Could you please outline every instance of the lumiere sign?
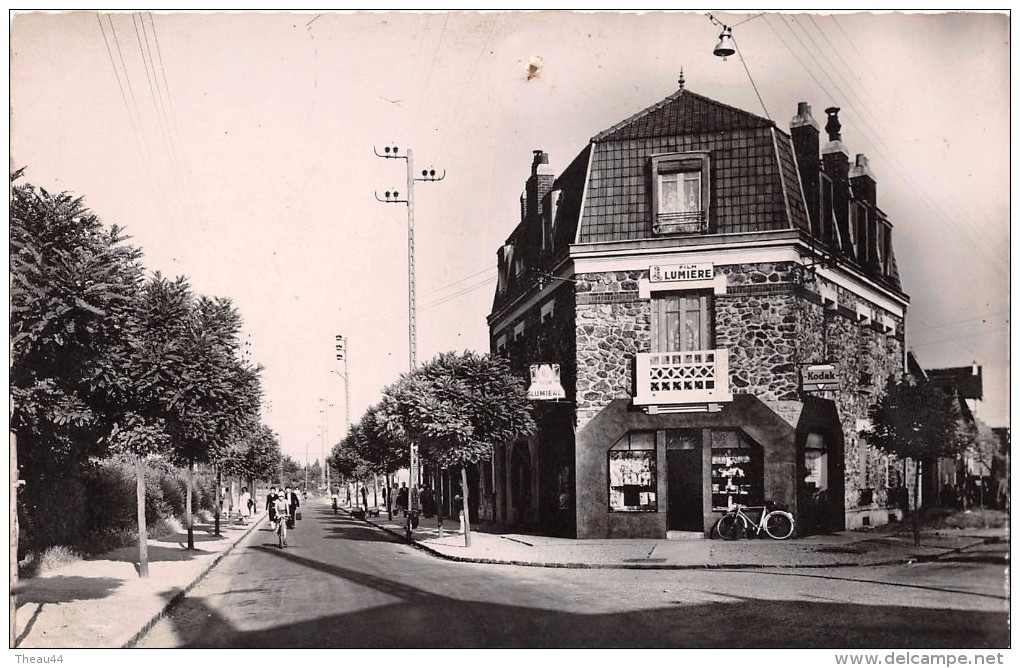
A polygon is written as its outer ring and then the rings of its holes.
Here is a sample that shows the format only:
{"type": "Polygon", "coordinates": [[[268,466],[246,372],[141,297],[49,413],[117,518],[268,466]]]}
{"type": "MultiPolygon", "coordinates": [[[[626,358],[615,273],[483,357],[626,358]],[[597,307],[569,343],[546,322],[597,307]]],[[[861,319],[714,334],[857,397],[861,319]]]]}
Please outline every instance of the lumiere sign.
{"type": "Polygon", "coordinates": [[[560,381],[560,364],[539,364],[530,366],[530,373],[531,383],[526,397],[530,400],[552,400],[565,398],[565,392],[560,381]]]}
{"type": "Polygon", "coordinates": [[[714,263],[699,263],[697,264],[669,265],[651,265],[649,273],[649,280],[654,283],[661,282],[713,280],[714,276],[714,263]]]}
{"type": "Polygon", "coordinates": [[[814,364],[801,366],[801,386],[804,391],[829,390],[839,390],[839,381],[838,366],[834,364],[814,364]]]}

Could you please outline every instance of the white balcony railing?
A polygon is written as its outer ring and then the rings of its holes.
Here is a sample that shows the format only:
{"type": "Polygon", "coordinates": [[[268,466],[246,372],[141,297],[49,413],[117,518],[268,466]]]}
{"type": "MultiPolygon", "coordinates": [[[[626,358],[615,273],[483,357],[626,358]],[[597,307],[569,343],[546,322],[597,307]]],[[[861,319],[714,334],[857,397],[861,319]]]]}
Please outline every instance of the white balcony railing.
{"type": "Polygon", "coordinates": [[[728,372],[728,349],[655,353],[639,353],[636,357],[636,393],[633,401],[635,405],[669,405],[715,403],[731,401],[728,372]]]}

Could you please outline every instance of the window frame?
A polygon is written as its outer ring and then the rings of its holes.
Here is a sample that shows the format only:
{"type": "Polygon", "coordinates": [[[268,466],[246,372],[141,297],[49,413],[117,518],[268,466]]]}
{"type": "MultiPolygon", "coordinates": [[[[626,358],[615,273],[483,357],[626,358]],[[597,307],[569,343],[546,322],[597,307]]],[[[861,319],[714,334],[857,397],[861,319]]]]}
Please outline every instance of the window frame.
{"type": "Polygon", "coordinates": [[[651,315],[651,352],[657,353],[680,352],[688,352],[702,350],[713,350],[715,346],[714,335],[714,295],[712,291],[699,290],[658,292],[652,296],[651,315]],[[682,324],[684,314],[693,310],[689,304],[697,300],[700,320],[699,337],[701,341],[700,347],[685,349],[685,339],[682,324]],[[671,337],[669,324],[670,304],[672,300],[678,300],[677,321],[680,345],[678,350],[667,350],[671,337]]]}
{"type": "Polygon", "coordinates": [[[710,231],[710,207],[711,203],[710,170],[710,157],[708,152],[674,152],[651,155],[651,170],[652,200],[651,205],[653,234],[658,235],[685,234],[700,234],[710,231]],[[662,177],[677,174],[677,195],[681,205],[679,211],[662,211],[662,177]],[[683,208],[685,178],[679,175],[698,174],[698,184],[699,202],[696,210],[690,211],[683,208]]]}
{"type": "MultiPolygon", "coordinates": [[[[654,513],[659,511],[658,478],[658,463],[657,459],[658,437],[656,431],[632,431],[627,433],[606,452],[607,472],[607,507],[609,513],[654,513]],[[648,471],[637,471],[639,476],[643,473],[647,473],[649,478],[645,483],[628,483],[621,479],[614,481],[613,459],[638,461],[643,460],[648,462],[648,471]],[[646,504],[614,505],[614,499],[625,500],[627,492],[650,495],[646,504]],[[638,443],[635,448],[634,435],[650,442],[638,443]],[[635,487],[640,489],[624,490],[623,487],[635,487]],[[615,489],[621,489],[618,493],[615,489]]],[[[623,475],[622,467],[616,467],[618,474],[623,475]]]]}

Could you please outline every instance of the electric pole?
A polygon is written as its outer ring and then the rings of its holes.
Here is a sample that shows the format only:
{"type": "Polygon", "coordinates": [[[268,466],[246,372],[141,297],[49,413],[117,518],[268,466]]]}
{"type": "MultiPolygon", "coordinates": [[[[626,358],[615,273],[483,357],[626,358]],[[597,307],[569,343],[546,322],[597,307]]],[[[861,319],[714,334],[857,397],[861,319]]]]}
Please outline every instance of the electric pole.
{"type": "MultiPolygon", "coordinates": [[[[399,191],[386,191],[382,199],[375,193],[376,199],[381,202],[394,204],[403,203],[407,205],[408,219],[408,287],[409,329],[408,333],[409,347],[409,367],[413,372],[417,364],[416,335],[416,310],[414,219],[414,182],[431,182],[443,180],[445,176],[445,169],[442,175],[437,176],[434,169],[422,170],[420,179],[415,177],[412,149],[407,149],[405,154],[401,155],[397,146],[386,146],[381,154],[374,149],[375,155],[382,158],[404,160],[406,164],[406,197],[401,199],[399,191]]],[[[417,489],[419,474],[418,444],[412,440],[410,455],[410,465],[409,500],[412,508],[417,509],[417,489]]]]}
{"type": "MultiPolygon", "coordinates": [[[[341,333],[335,336],[336,343],[335,347],[337,361],[342,364],[343,371],[336,370],[332,371],[344,380],[345,429],[344,437],[349,437],[350,425],[349,377],[348,358],[348,343],[346,338],[341,333]]],[[[329,483],[327,468],[327,486],[329,483]]]]}

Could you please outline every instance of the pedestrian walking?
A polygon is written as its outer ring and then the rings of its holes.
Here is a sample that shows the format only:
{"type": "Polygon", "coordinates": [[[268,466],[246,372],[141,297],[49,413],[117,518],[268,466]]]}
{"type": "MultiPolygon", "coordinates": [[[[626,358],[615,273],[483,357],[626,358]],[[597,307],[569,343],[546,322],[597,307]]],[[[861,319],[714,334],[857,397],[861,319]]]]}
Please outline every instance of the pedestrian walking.
{"type": "Polygon", "coordinates": [[[422,511],[426,518],[431,518],[435,513],[435,507],[433,493],[427,484],[422,487],[420,496],[422,511]]]}
{"type": "Polygon", "coordinates": [[[362,484],[360,491],[362,501],[362,505],[363,509],[367,512],[368,508],[368,491],[366,485],[362,484]]]}
{"type": "Polygon", "coordinates": [[[276,503],[278,499],[277,488],[275,486],[271,487],[266,500],[266,510],[268,514],[271,530],[276,530],[276,524],[278,520],[277,507],[276,503]]]}
{"type": "Polygon", "coordinates": [[[297,490],[295,489],[290,491],[288,500],[290,517],[296,520],[299,514],[298,508],[301,506],[301,498],[297,490]]]}
{"type": "Polygon", "coordinates": [[[240,496],[239,497],[239,511],[240,517],[239,517],[241,524],[247,524],[247,520],[251,515],[251,497],[246,487],[242,487],[240,496]]]}
{"type": "Polygon", "coordinates": [[[397,494],[397,505],[398,511],[402,513],[406,517],[408,508],[409,492],[406,483],[401,483],[401,486],[397,494]]]}

